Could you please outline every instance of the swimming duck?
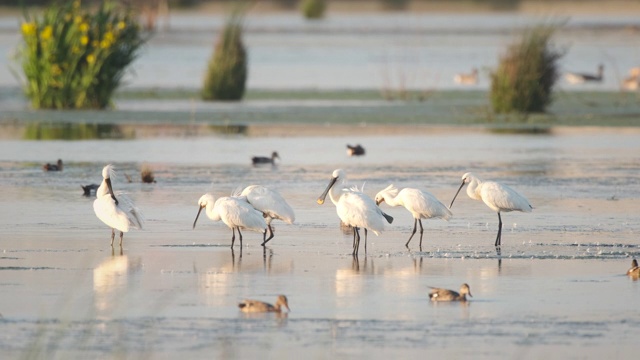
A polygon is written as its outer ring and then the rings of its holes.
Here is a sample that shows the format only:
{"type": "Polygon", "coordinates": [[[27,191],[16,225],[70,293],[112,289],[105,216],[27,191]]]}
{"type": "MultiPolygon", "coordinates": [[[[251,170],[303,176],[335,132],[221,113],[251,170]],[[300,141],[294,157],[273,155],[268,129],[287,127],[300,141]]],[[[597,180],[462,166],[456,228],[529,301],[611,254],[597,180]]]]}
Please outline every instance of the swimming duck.
{"type": "Polygon", "coordinates": [[[285,295],[279,295],[275,304],[275,305],[256,300],[244,300],[240,303],[238,305],[241,311],[246,313],[263,312],[274,312],[279,313],[282,311],[282,307],[284,307],[289,311],[290,311],[287,298],[285,295]]]}
{"type": "Polygon", "coordinates": [[[280,159],[278,153],[274,151],[271,156],[272,157],[262,157],[256,156],[252,157],[252,162],[254,165],[261,164],[270,164],[275,165],[275,160],[276,158],[280,159]]]}
{"type": "Polygon", "coordinates": [[[564,76],[568,82],[574,84],[579,84],[587,82],[601,82],[603,79],[604,66],[601,63],[598,67],[597,74],[577,73],[568,73],[564,76]]]}
{"type": "Polygon", "coordinates": [[[454,82],[458,84],[465,85],[474,85],[478,83],[478,72],[477,68],[473,68],[471,72],[472,73],[460,73],[455,75],[454,78],[454,82]]]}
{"type": "Polygon", "coordinates": [[[63,164],[61,159],[58,159],[56,164],[52,164],[48,163],[44,165],[43,166],[43,170],[46,171],[62,171],[63,169],[63,164]]]}
{"type": "Polygon", "coordinates": [[[465,283],[460,286],[460,293],[451,290],[431,287],[432,291],[431,289],[429,296],[431,300],[435,302],[454,301],[467,301],[466,296],[467,294],[471,297],[470,289],[468,284],[465,283]]]}
{"type": "Polygon", "coordinates": [[[347,155],[350,156],[360,156],[365,154],[365,149],[359,144],[355,145],[357,146],[352,146],[348,144],[347,145],[347,155]]]}
{"type": "Polygon", "coordinates": [[[640,277],[640,268],[636,259],[633,259],[631,264],[631,268],[627,271],[627,275],[633,277],[640,277]]]}

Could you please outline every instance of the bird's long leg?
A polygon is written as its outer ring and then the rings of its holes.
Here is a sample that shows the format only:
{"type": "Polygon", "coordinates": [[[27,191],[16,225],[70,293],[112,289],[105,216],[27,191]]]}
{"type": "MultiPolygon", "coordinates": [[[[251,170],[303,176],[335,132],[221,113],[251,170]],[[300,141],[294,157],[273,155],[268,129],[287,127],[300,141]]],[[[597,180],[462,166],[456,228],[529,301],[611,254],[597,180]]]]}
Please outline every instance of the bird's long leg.
{"type": "Polygon", "coordinates": [[[243,240],[242,234],[239,227],[238,226],[238,231],[240,243],[241,250],[242,248],[242,238],[243,240]]]}
{"type": "Polygon", "coordinates": [[[121,230],[120,233],[120,239],[119,246],[122,247],[123,236],[123,232],[121,230]]]}
{"type": "Polygon", "coordinates": [[[231,248],[233,248],[235,240],[235,228],[236,227],[232,228],[232,241],[231,248]]]}
{"type": "Polygon", "coordinates": [[[412,233],[407,242],[405,245],[408,249],[408,246],[412,238],[416,232],[417,230],[417,219],[414,219],[414,227],[412,233]]]}
{"type": "Polygon", "coordinates": [[[353,252],[352,254],[355,254],[356,244],[356,227],[352,227],[353,231],[353,242],[352,246],[353,252]]]}
{"type": "Polygon", "coordinates": [[[367,228],[364,228],[365,238],[365,243],[364,247],[365,251],[365,256],[367,252],[367,232],[368,232],[367,228]]]}
{"type": "Polygon", "coordinates": [[[495,246],[498,247],[501,245],[501,240],[502,222],[500,212],[498,212],[499,222],[499,227],[495,243],[495,246]]]}
{"type": "Polygon", "coordinates": [[[354,246],[352,255],[358,255],[359,245],[360,239],[360,235],[358,229],[358,227],[353,227],[354,231],[354,246]]]}
{"type": "Polygon", "coordinates": [[[422,242],[424,229],[422,224],[421,219],[418,219],[418,222],[420,226],[420,243],[419,248],[420,246],[420,251],[422,251],[422,242]]]}
{"type": "Polygon", "coordinates": [[[265,246],[266,243],[271,240],[274,236],[274,234],[271,225],[269,224],[267,229],[269,230],[270,234],[270,236],[269,237],[265,239],[267,231],[268,230],[265,230],[263,238],[263,241],[262,246],[265,246]]]}
{"type": "Polygon", "coordinates": [[[115,236],[115,229],[112,228],[111,241],[111,245],[113,248],[113,244],[115,236]]]}

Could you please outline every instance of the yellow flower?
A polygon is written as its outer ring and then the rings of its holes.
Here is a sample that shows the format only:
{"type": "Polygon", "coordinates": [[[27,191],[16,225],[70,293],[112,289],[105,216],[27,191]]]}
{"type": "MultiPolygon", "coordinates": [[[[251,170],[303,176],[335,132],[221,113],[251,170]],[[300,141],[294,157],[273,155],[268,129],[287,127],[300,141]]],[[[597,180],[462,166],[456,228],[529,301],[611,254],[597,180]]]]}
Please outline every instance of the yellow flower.
{"type": "Polygon", "coordinates": [[[51,71],[54,76],[60,75],[62,72],[61,68],[57,64],[53,64],[51,68],[51,71]]]}
{"type": "Polygon", "coordinates": [[[82,16],[79,15],[75,17],[74,22],[79,24],[79,22],[80,24],[83,20],[82,16]]]}
{"type": "Polygon", "coordinates": [[[111,45],[111,43],[106,40],[102,40],[100,43],[100,47],[104,49],[106,49],[110,47],[111,45]]]}
{"type": "Polygon", "coordinates": [[[88,36],[85,35],[80,38],[80,43],[83,45],[87,45],[89,41],[89,40],[88,36]]]}
{"type": "Polygon", "coordinates": [[[79,28],[82,33],[83,32],[87,32],[89,29],[89,25],[86,23],[84,22],[79,25],[79,28]]]}
{"type": "Polygon", "coordinates": [[[87,55],[86,59],[87,63],[92,64],[94,63],[96,59],[94,55],[92,54],[88,54],[90,55],[87,55]]]}
{"type": "Polygon", "coordinates": [[[41,39],[45,41],[51,38],[52,34],[52,27],[48,25],[48,26],[45,27],[41,33],[41,39]]]}
{"type": "Polygon", "coordinates": [[[75,8],[79,8],[80,6],[80,1],[74,1],[73,3],[73,7],[75,8]]]}
{"type": "Polygon", "coordinates": [[[21,28],[22,32],[25,36],[29,36],[34,34],[36,31],[36,26],[34,23],[30,22],[28,23],[22,23],[21,28]]]}
{"type": "Polygon", "coordinates": [[[117,28],[120,30],[124,29],[126,27],[126,23],[124,21],[120,21],[119,23],[118,21],[117,28]]]}

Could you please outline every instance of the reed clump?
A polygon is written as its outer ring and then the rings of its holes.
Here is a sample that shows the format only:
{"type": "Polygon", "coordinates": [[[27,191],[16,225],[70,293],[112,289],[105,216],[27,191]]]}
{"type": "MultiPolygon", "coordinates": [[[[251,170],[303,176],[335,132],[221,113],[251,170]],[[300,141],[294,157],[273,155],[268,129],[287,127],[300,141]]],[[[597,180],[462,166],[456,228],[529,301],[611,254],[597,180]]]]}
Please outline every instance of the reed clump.
{"type": "Polygon", "coordinates": [[[21,27],[21,32],[23,43],[18,52],[24,76],[24,91],[34,108],[63,109],[103,109],[110,105],[113,93],[118,88],[127,67],[136,57],[145,40],[132,12],[108,1],[101,2],[94,14],[82,9],[80,0],[65,2],[57,2],[45,8],[41,16],[33,17],[26,12],[21,27]]]}
{"type": "Polygon", "coordinates": [[[553,89],[559,77],[559,60],[565,53],[551,47],[551,40],[559,25],[549,24],[541,24],[525,30],[521,39],[508,47],[505,55],[501,57],[498,67],[491,75],[491,88],[490,95],[492,107],[495,113],[543,113],[553,100],[553,89]]]}
{"type": "Polygon", "coordinates": [[[243,27],[242,23],[244,16],[244,10],[240,9],[236,9],[229,18],[217,41],[213,55],[209,62],[202,92],[202,96],[204,100],[241,100],[244,96],[248,72],[248,59],[247,52],[242,40],[243,32],[243,27]]]}
{"type": "Polygon", "coordinates": [[[320,19],[324,17],[326,9],[326,0],[304,0],[301,5],[302,12],[305,18],[310,19],[320,19]]]}

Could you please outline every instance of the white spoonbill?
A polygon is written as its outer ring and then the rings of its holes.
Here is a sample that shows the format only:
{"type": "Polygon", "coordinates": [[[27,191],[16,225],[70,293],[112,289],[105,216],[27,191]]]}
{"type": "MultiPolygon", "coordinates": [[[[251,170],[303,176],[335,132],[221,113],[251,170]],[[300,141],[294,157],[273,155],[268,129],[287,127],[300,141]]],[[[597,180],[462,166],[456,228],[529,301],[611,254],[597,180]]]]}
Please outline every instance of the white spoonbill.
{"type": "Polygon", "coordinates": [[[232,249],[235,241],[235,230],[237,229],[239,235],[240,245],[242,249],[242,234],[240,229],[247,229],[253,231],[265,233],[267,226],[262,214],[248,203],[244,197],[221,197],[216,200],[212,194],[208,193],[200,197],[198,201],[199,209],[193,224],[193,229],[203,208],[207,216],[213,221],[221,221],[232,229],[232,249]]]}
{"type": "Polygon", "coordinates": [[[465,173],[462,177],[462,182],[451,203],[450,209],[457,196],[464,185],[468,183],[467,193],[470,198],[477,200],[482,200],[488,207],[497,212],[499,219],[499,227],[495,243],[496,248],[501,245],[501,233],[502,227],[501,212],[519,211],[524,212],[531,212],[533,208],[525,197],[506,185],[492,181],[483,181],[471,173],[465,173]]]}
{"type": "Polygon", "coordinates": [[[274,237],[274,234],[271,225],[272,220],[275,219],[281,220],[291,225],[295,220],[295,215],[293,209],[277,191],[258,185],[250,185],[241,192],[240,196],[245,197],[247,200],[254,208],[263,213],[270,234],[268,238],[266,236],[266,231],[262,244],[263,246],[274,237]]]}
{"type": "Polygon", "coordinates": [[[428,192],[413,188],[405,188],[399,191],[393,184],[376,194],[375,201],[377,205],[384,202],[391,206],[403,206],[411,213],[414,219],[414,227],[411,235],[405,245],[407,248],[417,229],[418,222],[420,226],[420,248],[422,248],[423,228],[421,219],[439,218],[445,220],[450,219],[452,215],[451,211],[434,196],[428,192]]]}
{"type": "Polygon", "coordinates": [[[114,175],[113,165],[109,164],[104,167],[102,171],[103,180],[96,192],[96,199],[93,205],[96,216],[104,223],[112,228],[111,243],[112,247],[115,236],[115,229],[120,230],[120,246],[122,246],[123,236],[123,232],[128,232],[131,227],[138,229],[142,229],[143,225],[143,218],[140,212],[126,195],[119,193],[117,198],[113,191],[112,186],[111,179],[114,175]]]}
{"type": "Polygon", "coordinates": [[[346,180],[346,173],[341,169],[337,169],[332,173],[332,177],[326,189],[317,200],[318,204],[322,205],[328,193],[330,198],[336,207],[337,214],[343,223],[353,228],[354,241],[353,250],[353,256],[358,254],[360,239],[359,228],[364,228],[365,232],[365,253],[366,249],[367,229],[371,230],[377,235],[384,230],[384,225],[385,221],[392,224],[393,218],[383,212],[370,197],[354,188],[346,189],[342,184],[336,185],[339,179],[343,182],[346,180]]]}

